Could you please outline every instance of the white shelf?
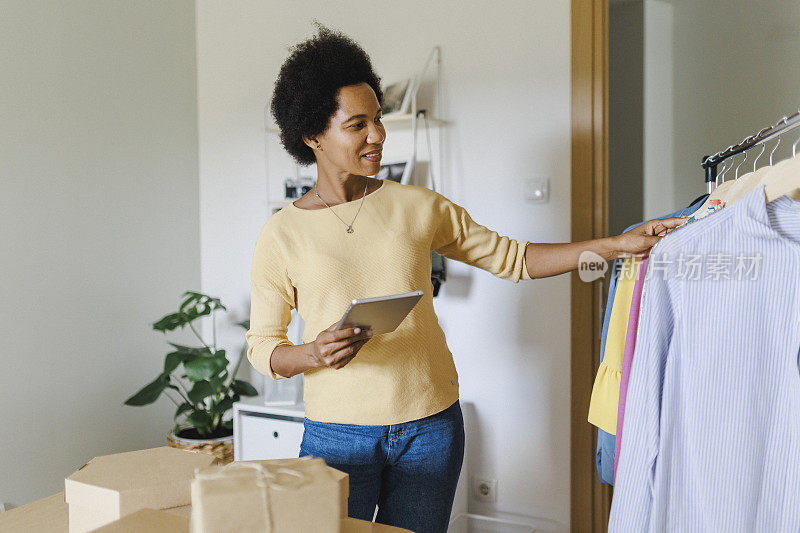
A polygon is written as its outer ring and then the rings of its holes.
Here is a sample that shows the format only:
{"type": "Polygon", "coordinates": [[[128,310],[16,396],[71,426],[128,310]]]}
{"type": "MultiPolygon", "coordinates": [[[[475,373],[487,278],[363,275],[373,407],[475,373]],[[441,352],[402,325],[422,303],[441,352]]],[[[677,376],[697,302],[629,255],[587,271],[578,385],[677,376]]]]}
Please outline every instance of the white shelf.
{"type": "Polygon", "coordinates": [[[253,397],[245,397],[235,404],[238,410],[285,416],[299,418],[304,418],[305,414],[305,407],[304,403],[300,403],[292,405],[264,405],[264,396],[257,396],[253,397]]]}
{"type": "MultiPolygon", "coordinates": [[[[383,116],[381,120],[385,125],[389,125],[401,127],[411,127],[413,115],[411,113],[401,114],[392,113],[383,116]]],[[[447,122],[433,117],[428,117],[427,122],[433,126],[444,126],[448,124],[447,122]]],[[[277,125],[271,124],[265,128],[267,132],[277,133],[280,131],[277,125]]],[[[418,117],[417,123],[424,126],[425,119],[422,117],[418,117]]]]}
{"type": "MultiPolygon", "coordinates": [[[[410,112],[406,114],[389,114],[382,117],[382,122],[394,125],[403,126],[411,126],[413,116],[410,112]]],[[[447,125],[447,122],[433,117],[428,117],[427,122],[432,125],[439,126],[447,125]]],[[[422,117],[418,117],[417,122],[424,125],[425,119],[422,117]]]]}

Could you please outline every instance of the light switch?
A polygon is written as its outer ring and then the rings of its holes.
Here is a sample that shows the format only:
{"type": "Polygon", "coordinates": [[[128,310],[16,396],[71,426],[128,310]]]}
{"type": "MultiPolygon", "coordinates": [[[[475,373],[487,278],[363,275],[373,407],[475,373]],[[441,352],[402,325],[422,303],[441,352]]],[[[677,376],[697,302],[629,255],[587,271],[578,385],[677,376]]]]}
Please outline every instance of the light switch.
{"type": "Polygon", "coordinates": [[[532,178],[525,181],[525,198],[530,201],[543,203],[549,201],[549,180],[540,178],[532,178]]]}

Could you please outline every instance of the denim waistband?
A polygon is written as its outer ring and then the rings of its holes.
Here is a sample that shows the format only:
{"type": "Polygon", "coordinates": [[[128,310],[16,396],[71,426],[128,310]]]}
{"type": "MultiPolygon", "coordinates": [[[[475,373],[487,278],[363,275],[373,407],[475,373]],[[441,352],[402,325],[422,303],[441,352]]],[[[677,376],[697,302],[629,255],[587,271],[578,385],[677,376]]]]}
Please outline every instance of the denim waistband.
{"type": "Polygon", "coordinates": [[[402,431],[408,429],[420,429],[429,424],[434,424],[454,419],[461,419],[461,414],[460,401],[456,400],[451,406],[435,414],[419,419],[397,424],[387,425],[367,425],[347,424],[315,421],[307,418],[304,419],[304,426],[322,429],[326,428],[342,432],[373,436],[380,436],[392,432],[402,431]]]}

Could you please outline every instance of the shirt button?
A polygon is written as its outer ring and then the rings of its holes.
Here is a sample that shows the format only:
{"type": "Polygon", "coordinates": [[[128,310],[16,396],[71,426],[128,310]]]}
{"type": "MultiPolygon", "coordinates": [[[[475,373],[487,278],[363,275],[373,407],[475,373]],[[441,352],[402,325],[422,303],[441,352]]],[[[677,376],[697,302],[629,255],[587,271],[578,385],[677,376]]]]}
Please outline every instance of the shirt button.
{"type": "Polygon", "coordinates": [[[455,385],[455,380],[451,380],[451,384],[454,385],[455,385]]]}

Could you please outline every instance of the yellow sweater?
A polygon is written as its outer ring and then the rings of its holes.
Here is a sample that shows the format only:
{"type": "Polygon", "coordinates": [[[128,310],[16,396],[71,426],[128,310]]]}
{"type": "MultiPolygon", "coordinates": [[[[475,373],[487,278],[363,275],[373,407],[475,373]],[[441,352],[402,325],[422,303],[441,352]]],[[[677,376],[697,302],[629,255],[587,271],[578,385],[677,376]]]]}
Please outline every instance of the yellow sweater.
{"type": "MultiPolygon", "coordinates": [[[[458,399],[458,378],[452,356],[433,308],[430,251],[484,269],[498,277],[518,283],[520,279],[529,279],[524,258],[527,241],[518,242],[475,223],[464,209],[431,189],[387,181],[367,196],[350,233],[329,209],[305,210],[290,203],[267,220],[256,241],[251,272],[251,329],[246,333],[249,361],[260,373],[279,379],[270,366],[271,353],[278,345],[292,345],[286,335],[293,307],[304,321],[303,343],[313,342],[319,333],[339,320],[352,299],[424,290],[424,296],[394,332],[375,336],[364,345],[353,360],[342,369],[320,368],[305,372],[304,398],[307,418],[315,421],[365,425],[391,425],[419,419],[444,410],[458,399]]],[[[352,221],[361,202],[361,198],[331,207],[344,221],[352,221]]]]}

